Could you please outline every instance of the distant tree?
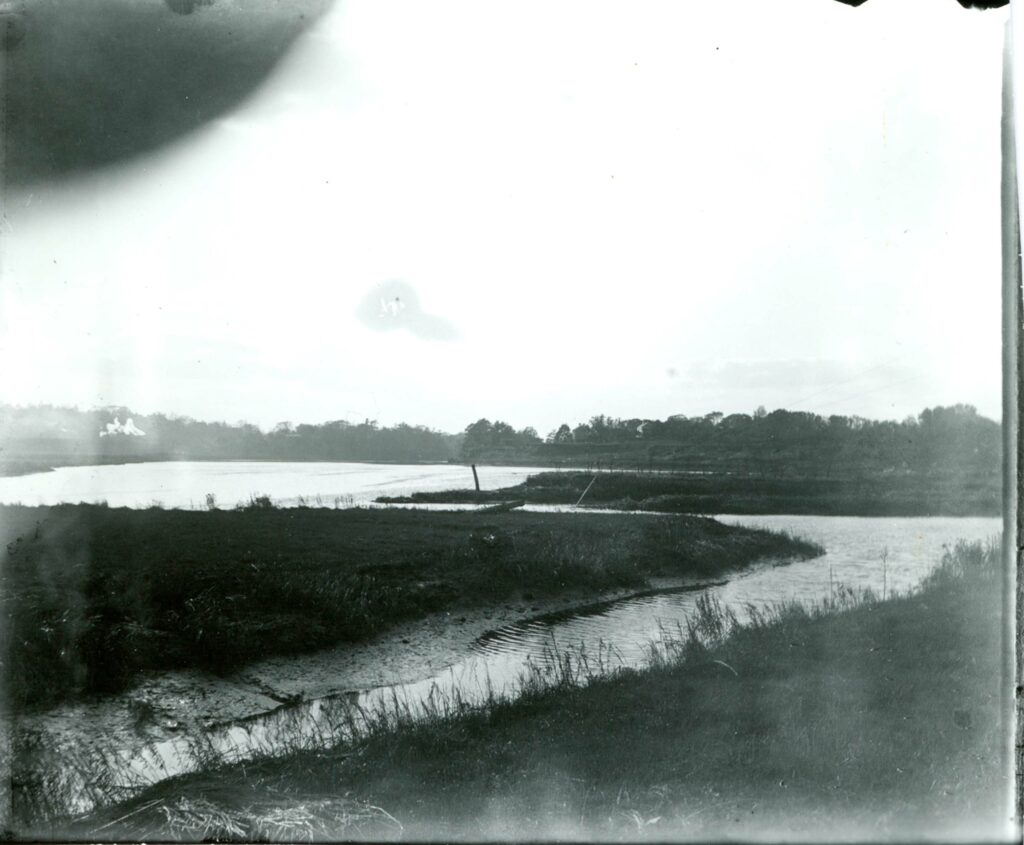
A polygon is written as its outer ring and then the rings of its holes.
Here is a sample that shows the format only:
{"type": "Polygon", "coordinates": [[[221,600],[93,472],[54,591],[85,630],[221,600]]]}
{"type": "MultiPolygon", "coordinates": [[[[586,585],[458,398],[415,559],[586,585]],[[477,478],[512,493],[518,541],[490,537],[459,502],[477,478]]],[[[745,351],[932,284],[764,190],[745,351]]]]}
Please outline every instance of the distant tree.
{"type": "Polygon", "coordinates": [[[515,429],[509,424],[500,420],[493,423],[491,430],[490,441],[491,445],[514,445],[516,438],[516,434],[515,429]]]}
{"type": "Polygon", "coordinates": [[[524,446],[531,447],[539,444],[541,440],[536,429],[528,425],[517,434],[520,441],[524,446]]]}
{"type": "Polygon", "coordinates": [[[574,428],[572,433],[574,442],[579,443],[583,443],[592,442],[594,438],[594,432],[590,425],[584,423],[578,425],[574,428]]]}
{"type": "Polygon", "coordinates": [[[742,436],[742,433],[750,426],[753,421],[752,417],[745,414],[738,413],[729,415],[723,418],[720,424],[721,429],[736,437],[742,436]]]}
{"type": "Polygon", "coordinates": [[[630,419],[616,421],[616,427],[618,436],[623,439],[634,439],[641,437],[641,428],[644,424],[644,420],[637,418],[628,418],[630,419]]]}
{"type": "Polygon", "coordinates": [[[548,443],[562,444],[567,443],[571,443],[573,439],[573,435],[572,431],[568,425],[563,422],[558,428],[549,433],[546,439],[548,443]]]}
{"type": "Polygon", "coordinates": [[[644,420],[642,424],[642,429],[639,433],[642,439],[647,440],[659,440],[664,438],[667,434],[667,423],[659,420],[644,420]]]}
{"type": "Polygon", "coordinates": [[[487,418],[482,418],[466,427],[462,447],[462,452],[465,459],[475,461],[482,451],[492,444],[492,424],[487,418]]]}
{"type": "Polygon", "coordinates": [[[589,426],[592,432],[592,439],[598,442],[606,442],[609,438],[610,421],[603,414],[590,417],[589,426]]]}

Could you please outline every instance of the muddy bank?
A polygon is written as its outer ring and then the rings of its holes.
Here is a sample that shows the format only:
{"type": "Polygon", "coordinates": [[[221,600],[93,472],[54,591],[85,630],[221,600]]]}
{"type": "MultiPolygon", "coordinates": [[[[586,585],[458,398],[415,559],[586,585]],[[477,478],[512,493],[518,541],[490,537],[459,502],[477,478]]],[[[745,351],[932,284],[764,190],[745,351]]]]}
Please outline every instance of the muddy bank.
{"type": "Polygon", "coordinates": [[[74,839],[93,840],[97,830],[136,842],[179,837],[192,842],[226,829],[196,824],[196,805],[205,812],[198,820],[229,819],[238,827],[234,838],[254,837],[260,819],[281,808],[281,796],[326,824],[325,841],[399,838],[393,827],[375,823],[368,831],[318,811],[319,800],[344,796],[356,806],[380,807],[410,841],[822,841],[824,831],[845,841],[1012,841],[1013,775],[1009,738],[1013,725],[1010,697],[996,694],[1000,684],[1013,685],[1002,660],[1004,561],[998,550],[959,544],[917,594],[880,599],[852,594],[814,609],[780,606],[749,625],[724,630],[699,649],[682,647],[674,658],[645,671],[542,690],[483,710],[470,710],[408,725],[369,738],[358,751],[295,755],[182,779],[66,829],[74,839]]]}
{"type": "Polygon", "coordinates": [[[121,742],[168,738],[183,733],[206,730],[274,710],[279,706],[375,688],[415,682],[435,675],[471,655],[473,645],[499,627],[533,620],[546,621],[592,611],[617,600],[664,591],[710,586],[713,582],[696,579],[656,579],[652,590],[615,589],[594,596],[582,593],[513,604],[457,609],[406,623],[367,642],[336,647],[311,654],[268,658],[224,677],[197,670],[152,673],[141,678],[138,685],[121,695],[97,698],[20,716],[17,723],[22,731],[44,730],[52,736],[65,734],[79,741],[83,733],[95,734],[97,738],[115,736],[121,742]]]}
{"type": "Polygon", "coordinates": [[[223,678],[197,670],[147,674],[130,692],[60,706],[40,713],[22,715],[16,722],[14,789],[18,815],[38,819],[82,812],[133,796],[141,789],[170,776],[199,770],[224,762],[282,752],[307,742],[312,731],[323,731],[322,719],[351,702],[371,702],[391,688],[436,678],[473,656],[473,647],[495,629],[532,620],[548,620],[595,612],[615,601],[662,590],[698,589],[706,583],[692,579],[661,579],[640,593],[626,589],[607,590],[596,596],[582,592],[529,602],[453,609],[401,625],[371,641],[305,655],[269,658],[223,678]]]}
{"type": "Polygon", "coordinates": [[[646,588],[654,578],[715,577],[769,555],[813,557],[821,549],[785,535],[723,524],[706,518],[598,513],[478,513],[389,510],[277,509],[263,496],[242,510],[209,512],[118,509],[84,505],[47,508],[0,507],[7,543],[3,566],[3,609],[10,626],[9,688],[15,710],[26,712],[130,690],[155,672],[187,673],[197,670],[231,678],[276,655],[284,659],[368,642],[421,620],[465,617],[472,608],[529,608],[541,600],[566,601],[577,595],[646,588]]]}
{"type": "MultiPolygon", "coordinates": [[[[772,557],[809,558],[822,548],[778,532],[730,526],[705,518],[596,513],[468,513],[294,508],[286,511],[257,505],[240,511],[183,512],[78,506],[0,508],[6,531],[17,530],[3,558],[3,604],[12,650],[6,670],[17,720],[14,757],[13,800],[21,817],[46,818],[122,800],[155,781],[229,762],[334,744],[343,739],[348,705],[373,708],[398,684],[415,699],[437,683],[480,690],[478,671],[490,672],[494,665],[466,659],[475,642],[489,630],[642,591],[718,579],[772,557]]],[[[512,679],[517,667],[505,666],[503,677],[512,679]]]]}

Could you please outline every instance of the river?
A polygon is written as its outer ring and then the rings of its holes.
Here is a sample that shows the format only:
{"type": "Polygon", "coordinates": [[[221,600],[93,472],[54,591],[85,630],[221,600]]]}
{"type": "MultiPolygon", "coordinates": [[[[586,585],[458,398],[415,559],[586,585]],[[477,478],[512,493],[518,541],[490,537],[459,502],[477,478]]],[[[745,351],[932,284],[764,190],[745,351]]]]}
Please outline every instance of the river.
{"type": "MultiPolygon", "coordinates": [[[[124,695],[63,706],[20,720],[18,735],[21,777],[35,780],[50,812],[80,811],[131,795],[149,783],[214,764],[344,741],[363,716],[403,706],[412,715],[462,702],[480,703],[493,693],[514,692],[527,670],[537,677],[557,670],[552,655],[583,654],[592,671],[643,665],[667,638],[684,628],[700,596],[707,593],[743,619],[748,609],[795,601],[811,604],[838,595],[841,588],[872,589],[878,596],[913,589],[940,559],[944,548],[960,540],[984,541],[998,537],[1002,523],[996,518],[873,518],[774,516],[718,516],[722,522],[783,530],[824,545],[827,554],[812,560],[788,563],[766,562],[718,583],[622,598],[583,609],[517,608],[502,617],[481,616],[463,627],[454,620],[436,619],[385,636],[364,646],[341,648],[304,657],[271,659],[223,680],[194,672],[162,673],[124,695]],[[298,702],[278,707],[279,700],[302,696],[298,702]]],[[[68,484],[50,481],[51,477],[88,476],[91,494],[115,502],[139,501],[143,490],[161,489],[167,501],[181,503],[193,490],[266,492],[276,500],[314,495],[324,479],[334,478],[339,485],[318,490],[371,499],[383,491],[442,488],[466,477],[466,467],[408,467],[357,465],[263,465],[244,467],[201,465],[202,473],[164,464],[169,476],[154,487],[155,465],[80,468],[1,481],[43,481],[34,496],[67,498],[68,484]],[[101,482],[145,480],[119,489],[101,482]],[[211,487],[220,474],[236,480],[211,487]],[[251,488],[252,479],[263,476],[264,485],[251,488]],[[284,487],[271,486],[270,479],[288,481],[284,487]]],[[[487,467],[482,475],[495,487],[516,482],[534,469],[487,467]]],[[[0,501],[12,496],[10,486],[0,489],[0,501]]],[[[13,494],[22,501],[37,501],[23,492],[13,494]]]]}

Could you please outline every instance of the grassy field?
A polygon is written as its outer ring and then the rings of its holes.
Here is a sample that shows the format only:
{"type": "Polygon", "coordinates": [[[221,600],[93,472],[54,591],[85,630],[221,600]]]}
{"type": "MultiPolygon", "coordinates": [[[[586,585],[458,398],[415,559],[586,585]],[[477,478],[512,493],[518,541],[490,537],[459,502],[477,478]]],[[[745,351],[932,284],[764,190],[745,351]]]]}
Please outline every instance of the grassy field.
{"type": "Polygon", "coordinates": [[[853,840],[937,838],[956,841],[1005,840],[1009,835],[1006,694],[1002,686],[1002,572],[999,552],[964,546],[953,551],[919,593],[882,602],[840,590],[829,605],[813,610],[783,607],[730,631],[728,615],[709,603],[671,656],[647,671],[627,671],[583,685],[567,679],[550,690],[528,685],[524,696],[465,714],[452,707],[423,723],[373,730],[356,747],[232,767],[161,784],[134,802],[79,820],[68,829],[72,836],[135,839],[382,839],[710,839],[853,840]]]}
{"type": "Polygon", "coordinates": [[[466,503],[520,500],[537,504],[575,504],[585,492],[584,506],[699,514],[801,514],[878,516],[911,516],[944,515],[952,516],[995,515],[1001,514],[1001,481],[998,475],[988,478],[878,477],[863,479],[770,478],[666,473],[594,472],[567,471],[538,473],[519,485],[496,491],[460,490],[414,494],[408,497],[380,498],[381,502],[466,503]]]}
{"type": "Polygon", "coordinates": [[[587,514],[475,513],[254,507],[242,510],[202,512],[116,509],[81,505],[49,508],[0,507],[6,543],[2,580],[9,695],[16,710],[44,706],[77,696],[123,690],[143,671],[193,666],[223,673],[269,655],[298,653],[370,637],[398,623],[435,612],[564,594],[592,597],[614,588],[644,587],[653,576],[713,576],[765,557],[813,557],[821,548],[779,534],[727,526],[703,518],[587,514]]]}

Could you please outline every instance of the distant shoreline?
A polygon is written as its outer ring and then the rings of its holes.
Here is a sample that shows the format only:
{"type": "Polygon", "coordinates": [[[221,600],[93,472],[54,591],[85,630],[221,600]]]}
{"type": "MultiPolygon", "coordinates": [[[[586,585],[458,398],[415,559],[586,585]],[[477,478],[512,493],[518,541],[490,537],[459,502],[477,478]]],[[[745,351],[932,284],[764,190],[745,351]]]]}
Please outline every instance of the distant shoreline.
{"type": "Polygon", "coordinates": [[[380,496],[376,501],[383,504],[488,504],[517,500],[532,504],[552,504],[693,515],[724,514],[742,515],[777,514],[838,516],[999,516],[1002,512],[1002,498],[997,478],[989,484],[970,483],[955,477],[927,477],[915,476],[850,479],[738,476],[719,474],[595,472],[566,471],[539,473],[512,487],[489,491],[463,490],[420,492],[407,496],[380,496]]]}
{"type": "MultiPolygon", "coordinates": [[[[716,514],[752,515],[777,514],[837,516],[1000,516],[1003,510],[1000,478],[965,478],[954,473],[927,475],[914,474],[831,478],[705,472],[665,469],[634,471],[573,467],[547,467],[524,463],[495,464],[477,463],[482,470],[492,466],[521,467],[534,470],[524,482],[508,487],[480,491],[469,488],[417,492],[399,496],[378,496],[376,503],[387,505],[498,505],[518,500],[533,505],[575,505],[615,510],[701,515],[716,514]]],[[[0,478],[47,473],[59,468],[139,464],[224,463],[247,464],[354,464],[367,466],[470,467],[468,463],[451,461],[296,460],[277,458],[186,459],[182,458],[142,459],[103,457],[90,462],[60,463],[40,458],[0,462],[0,478]]]]}

